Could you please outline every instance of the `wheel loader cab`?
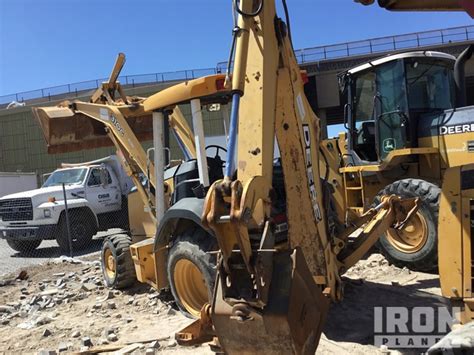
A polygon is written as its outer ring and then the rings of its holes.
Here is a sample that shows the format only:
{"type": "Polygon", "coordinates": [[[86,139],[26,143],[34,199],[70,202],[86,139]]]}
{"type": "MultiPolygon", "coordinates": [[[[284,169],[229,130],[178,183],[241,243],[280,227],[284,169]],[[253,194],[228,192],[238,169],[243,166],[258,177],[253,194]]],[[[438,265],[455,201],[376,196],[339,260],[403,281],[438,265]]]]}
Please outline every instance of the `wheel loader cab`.
{"type": "Polygon", "coordinates": [[[455,58],[447,54],[435,52],[413,52],[393,55],[364,64],[349,70],[341,76],[344,90],[347,96],[347,101],[345,113],[345,126],[347,131],[349,154],[345,165],[367,165],[382,162],[393,151],[400,149],[418,147],[418,127],[424,115],[453,108],[455,104],[455,90],[453,70],[455,58]]]}

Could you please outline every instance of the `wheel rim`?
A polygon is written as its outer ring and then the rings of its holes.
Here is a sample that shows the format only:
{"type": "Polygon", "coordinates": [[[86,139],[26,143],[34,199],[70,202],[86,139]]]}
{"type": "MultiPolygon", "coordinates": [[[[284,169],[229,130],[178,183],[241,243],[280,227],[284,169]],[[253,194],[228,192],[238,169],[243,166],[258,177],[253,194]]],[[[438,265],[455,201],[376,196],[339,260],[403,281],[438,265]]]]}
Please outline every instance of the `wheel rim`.
{"type": "Polygon", "coordinates": [[[398,250],[405,253],[415,253],[422,249],[426,243],[428,238],[428,228],[426,220],[420,212],[418,212],[408,220],[404,228],[400,230],[396,230],[392,228],[387,231],[386,236],[391,245],[398,250]]]}
{"type": "Polygon", "coordinates": [[[197,266],[189,260],[185,259],[180,259],[176,264],[174,270],[174,285],[181,304],[192,316],[199,317],[201,308],[208,300],[208,293],[206,284],[202,274],[197,266]]]}
{"type": "Polygon", "coordinates": [[[104,254],[104,258],[103,263],[106,274],[109,279],[115,279],[116,267],[115,259],[110,249],[106,249],[104,254]]]}

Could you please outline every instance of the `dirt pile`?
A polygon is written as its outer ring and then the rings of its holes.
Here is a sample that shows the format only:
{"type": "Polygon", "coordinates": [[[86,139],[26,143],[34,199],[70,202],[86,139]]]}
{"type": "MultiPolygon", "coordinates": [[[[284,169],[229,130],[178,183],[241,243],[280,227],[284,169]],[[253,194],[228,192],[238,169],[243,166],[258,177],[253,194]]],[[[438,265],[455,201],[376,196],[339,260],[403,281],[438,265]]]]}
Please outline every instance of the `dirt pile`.
{"type": "MultiPolygon", "coordinates": [[[[175,332],[191,322],[177,311],[167,294],[160,294],[148,286],[139,284],[125,291],[109,290],[104,286],[97,255],[81,259],[59,258],[47,264],[25,269],[27,275],[14,275],[0,279],[0,353],[38,353],[47,354],[80,351],[99,346],[111,350],[122,348],[124,353],[150,354],[155,353],[179,353],[212,354],[207,345],[189,349],[177,346],[173,336],[175,332]]],[[[373,346],[373,311],[375,306],[392,305],[398,306],[419,305],[425,306],[440,301],[437,275],[414,272],[389,265],[381,255],[375,254],[359,262],[345,274],[345,300],[331,307],[317,354],[383,354],[388,352],[373,346]]]]}
{"type": "MultiPolygon", "coordinates": [[[[5,278],[0,291],[0,352],[36,353],[43,349],[43,353],[81,351],[93,346],[104,346],[118,344],[140,343],[135,351],[150,353],[157,351],[177,351],[173,333],[191,321],[174,309],[166,295],[161,295],[153,289],[145,285],[139,285],[126,291],[110,290],[104,286],[98,261],[63,258],[42,266],[27,269],[27,280],[5,278]]],[[[207,347],[202,347],[203,352],[207,352],[207,347]]]]}

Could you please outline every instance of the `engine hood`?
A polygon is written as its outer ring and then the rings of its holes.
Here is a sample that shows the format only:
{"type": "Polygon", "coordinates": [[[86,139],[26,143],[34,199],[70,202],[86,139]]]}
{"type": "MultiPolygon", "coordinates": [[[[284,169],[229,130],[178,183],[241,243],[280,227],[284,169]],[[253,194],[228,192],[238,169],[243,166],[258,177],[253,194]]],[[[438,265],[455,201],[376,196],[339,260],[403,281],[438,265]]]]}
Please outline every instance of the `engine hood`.
{"type": "MultiPolygon", "coordinates": [[[[48,198],[53,197],[57,200],[63,200],[63,193],[62,186],[60,185],[58,186],[53,186],[47,187],[31,190],[25,191],[3,196],[0,200],[8,199],[21,198],[31,198],[38,202],[44,198],[44,201],[40,202],[46,202],[48,198]]],[[[79,191],[84,191],[84,187],[81,185],[69,185],[65,186],[67,198],[78,198],[71,194],[76,193],[79,191]]]]}

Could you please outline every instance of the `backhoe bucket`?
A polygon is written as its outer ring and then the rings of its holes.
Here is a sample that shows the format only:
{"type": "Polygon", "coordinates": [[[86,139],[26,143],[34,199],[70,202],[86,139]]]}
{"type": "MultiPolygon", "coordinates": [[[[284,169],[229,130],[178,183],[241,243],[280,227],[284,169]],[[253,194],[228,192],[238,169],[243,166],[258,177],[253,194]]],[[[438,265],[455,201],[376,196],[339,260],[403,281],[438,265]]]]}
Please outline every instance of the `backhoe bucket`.
{"type": "MultiPolygon", "coordinates": [[[[32,109],[34,116],[38,120],[48,146],[48,153],[52,154],[70,152],[96,148],[114,146],[114,145],[107,135],[104,123],[80,113],[77,113],[68,107],[54,106],[56,107],[36,107],[32,109]]],[[[153,136],[151,114],[140,116],[127,118],[128,123],[140,141],[151,140],[153,136]]]]}
{"type": "Polygon", "coordinates": [[[248,307],[243,303],[238,303],[232,307],[222,299],[221,285],[218,277],[211,316],[216,334],[224,351],[229,354],[314,354],[319,341],[328,310],[330,301],[316,284],[309,270],[301,250],[297,248],[292,251],[278,252],[274,254],[273,270],[268,303],[263,310],[248,307]]]}

